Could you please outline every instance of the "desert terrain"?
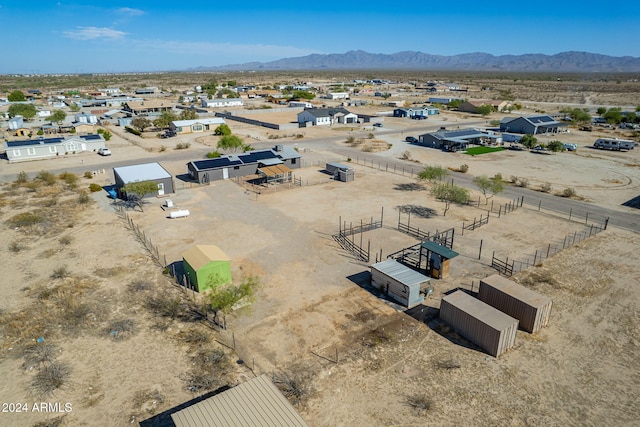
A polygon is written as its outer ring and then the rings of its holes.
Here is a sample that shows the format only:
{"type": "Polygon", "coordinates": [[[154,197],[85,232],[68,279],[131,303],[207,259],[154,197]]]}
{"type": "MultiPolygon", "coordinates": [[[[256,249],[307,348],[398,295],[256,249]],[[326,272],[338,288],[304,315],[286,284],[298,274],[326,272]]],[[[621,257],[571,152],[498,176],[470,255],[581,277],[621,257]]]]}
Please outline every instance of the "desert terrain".
{"type": "MultiPolygon", "coordinates": [[[[444,204],[430,196],[430,184],[416,181],[415,174],[430,164],[455,169],[467,163],[469,176],[502,174],[507,187],[512,176],[528,179],[530,190],[549,182],[551,195],[572,187],[586,204],[628,213],[636,210],[620,205],[640,192],[640,151],[606,152],[589,148],[595,138],[620,132],[603,129],[588,133],[571,129],[561,140],[579,144],[578,150],[546,156],[509,150],[476,156],[443,152],[405,143],[404,137],[433,130],[474,125],[500,118],[446,112],[425,122],[385,117],[383,129],[343,127],[274,131],[229,121],[232,130],[258,149],[280,143],[299,148],[304,166],[294,172],[303,184],[256,192],[231,180],[199,185],[176,178],[175,204],[192,212],[188,218],[168,220],[163,198],[150,198],[141,209],[119,209],[104,191],[88,193],[88,184],[112,185],[112,164],[158,161],[175,176],[186,174],[185,163],[214,149],[218,137],[194,134],[160,141],[150,135],[143,140],[112,128],[111,158],[88,155],[1,166],[0,209],[0,252],[7,261],[0,284],[0,373],[0,399],[8,408],[0,414],[0,426],[31,426],[160,425],[163,413],[206,392],[265,373],[292,380],[299,394],[289,396],[310,426],[399,425],[499,425],[530,426],[635,425],[639,418],[640,366],[635,354],[639,351],[640,275],[636,252],[640,242],[637,232],[610,227],[517,274],[512,279],[554,299],[550,326],[533,335],[518,331],[516,347],[498,358],[492,358],[441,323],[437,315],[441,297],[456,287],[477,292],[478,280],[493,273],[491,257],[526,259],[539,249],[601,223],[525,205],[499,218],[492,210],[490,222],[475,230],[462,232],[462,225],[511,199],[498,195],[488,201],[471,185],[471,200],[480,200],[479,205],[453,206],[444,216],[444,204]],[[435,292],[420,306],[407,311],[371,291],[368,282],[369,266],[381,252],[385,256],[419,241],[397,230],[398,218],[405,223],[411,211],[411,225],[426,231],[455,229],[454,248],[460,255],[452,260],[450,278],[431,281],[435,292]],[[194,244],[216,244],[230,256],[235,283],[250,275],[261,283],[253,301],[227,315],[227,331],[203,317],[204,298],[180,286],[164,267],[180,261],[182,253],[194,244]],[[383,217],[383,227],[353,237],[372,249],[369,263],[342,249],[333,238],[340,220],[353,225],[383,217]],[[355,182],[335,182],[322,172],[325,162],[350,160],[356,170],[355,182]],[[348,136],[382,142],[380,151],[347,144],[348,136]],[[180,142],[192,144],[185,150],[174,150],[180,142]],[[33,410],[43,401],[48,411],[33,410]],[[72,170],[75,180],[61,173],[72,170]]],[[[285,123],[291,117],[266,111],[272,121],[285,123]]],[[[609,94],[600,99],[620,104],[620,94],[609,94]]],[[[381,106],[366,106],[360,112],[378,112],[381,106]]],[[[573,102],[569,97],[553,101],[573,102]]]]}

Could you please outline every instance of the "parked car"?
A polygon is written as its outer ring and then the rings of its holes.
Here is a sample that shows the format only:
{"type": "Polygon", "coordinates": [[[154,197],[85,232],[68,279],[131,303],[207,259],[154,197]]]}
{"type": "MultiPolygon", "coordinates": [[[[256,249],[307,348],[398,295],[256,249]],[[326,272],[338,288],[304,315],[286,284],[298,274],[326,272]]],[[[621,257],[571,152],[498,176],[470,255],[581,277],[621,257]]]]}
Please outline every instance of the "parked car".
{"type": "Polygon", "coordinates": [[[417,120],[425,120],[429,117],[422,115],[414,115],[410,118],[417,120]]]}
{"type": "Polygon", "coordinates": [[[524,151],[524,147],[521,145],[517,145],[511,144],[508,148],[509,150],[518,151],[524,151]]]}
{"type": "Polygon", "coordinates": [[[105,147],[104,147],[97,149],[97,153],[102,156],[109,156],[112,154],[109,148],[105,147]]]}
{"type": "Polygon", "coordinates": [[[570,151],[576,151],[578,146],[574,143],[564,143],[563,146],[565,150],[570,151]]]}
{"type": "Polygon", "coordinates": [[[177,135],[175,131],[169,130],[167,130],[161,135],[163,139],[164,138],[175,137],[177,135]]]}
{"type": "Polygon", "coordinates": [[[413,143],[417,143],[418,141],[418,139],[412,136],[407,136],[405,139],[406,142],[413,143]]]}
{"type": "Polygon", "coordinates": [[[383,127],[383,124],[381,123],[374,123],[373,126],[376,127],[383,127]]]}

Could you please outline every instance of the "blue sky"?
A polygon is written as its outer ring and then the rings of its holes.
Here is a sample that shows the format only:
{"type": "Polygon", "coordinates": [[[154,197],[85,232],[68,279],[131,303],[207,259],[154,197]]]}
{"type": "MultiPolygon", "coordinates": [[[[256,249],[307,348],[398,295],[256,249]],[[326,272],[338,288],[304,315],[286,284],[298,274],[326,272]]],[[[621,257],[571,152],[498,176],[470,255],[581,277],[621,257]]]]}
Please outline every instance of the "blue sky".
{"type": "Polygon", "coordinates": [[[72,73],[182,70],[194,67],[268,61],[317,53],[341,53],[358,49],[373,53],[391,53],[409,50],[441,55],[481,52],[497,55],[533,53],[553,54],[565,51],[581,51],[611,55],[640,57],[640,4],[630,1],[606,7],[606,3],[592,1],[530,2],[516,1],[400,2],[353,1],[349,2],[253,1],[137,1],[129,3],[114,1],[0,1],[0,38],[4,41],[0,73],[72,73]]]}

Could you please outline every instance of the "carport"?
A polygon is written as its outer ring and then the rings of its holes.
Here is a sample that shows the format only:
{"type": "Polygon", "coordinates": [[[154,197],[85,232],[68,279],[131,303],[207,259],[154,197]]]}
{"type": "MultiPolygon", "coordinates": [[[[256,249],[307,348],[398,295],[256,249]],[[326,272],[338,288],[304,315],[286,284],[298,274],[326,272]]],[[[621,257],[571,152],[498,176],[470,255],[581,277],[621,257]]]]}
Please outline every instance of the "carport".
{"type": "Polygon", "coordinates": [[[266,166],[262,166],[258,168],[258,174],[264,179],[266,184],[281,184],[291,182],[292,178],[292,170],[283,164],[275,164],[277,165],[266,166]]]}

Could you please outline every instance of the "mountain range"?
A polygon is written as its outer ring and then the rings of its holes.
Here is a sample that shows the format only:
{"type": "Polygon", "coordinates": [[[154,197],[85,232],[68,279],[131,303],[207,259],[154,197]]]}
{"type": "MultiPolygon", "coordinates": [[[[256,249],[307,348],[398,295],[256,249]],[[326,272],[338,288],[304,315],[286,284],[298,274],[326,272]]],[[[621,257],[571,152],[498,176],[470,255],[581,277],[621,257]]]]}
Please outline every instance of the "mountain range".
{"type": "Polygon", "coordinates": [[[486,71],[545,72],[640,72],[640,58],[628,56],[619,57],[583,52],[568,51],[552,55],[538,54],[506,55],[496,56],[486,53],[471,53],[447,56],[430,54],[414,51],[407,51],[389,54],[378,54],[357,50],[339,54],[313,54],[301,57],[286,58],[268,62],[254,62],[221,66],[192,68],[187,71],[261,71],[284,70],[401,70],[486,71]]]}

